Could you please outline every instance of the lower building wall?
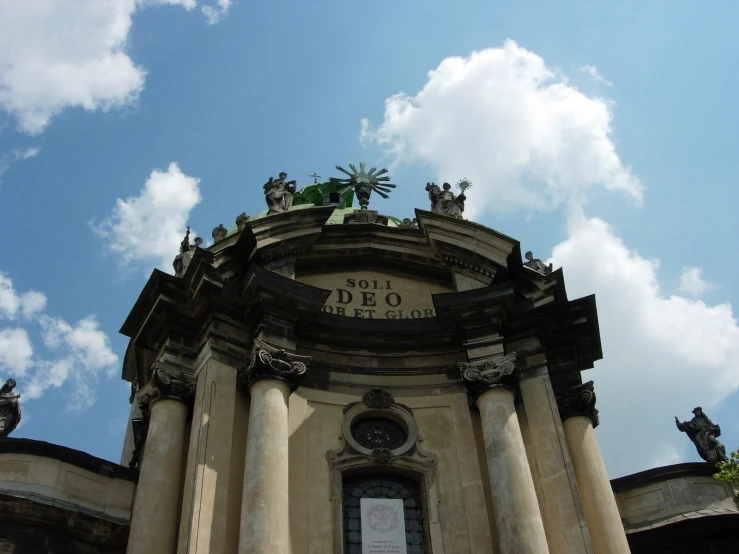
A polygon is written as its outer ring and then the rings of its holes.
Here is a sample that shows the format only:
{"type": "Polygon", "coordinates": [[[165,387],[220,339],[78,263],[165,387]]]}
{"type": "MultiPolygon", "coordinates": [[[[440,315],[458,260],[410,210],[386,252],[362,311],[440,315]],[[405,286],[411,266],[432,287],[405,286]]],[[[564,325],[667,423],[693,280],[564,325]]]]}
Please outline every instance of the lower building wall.
{"type": "MultiPolygon", "coordinates": [[[[449,394],[440,396],[395,398],[396,402],[404,404],[411,409],[419,429],[419,449],[430,458],[435,458],[433,472],[433,490],[426,493],[427,501],[436,498],[438,506],[427,506],[427,532],[433,554],[474,554],[493,551],[488,514],[484,494],[483,475],[480,468],[477,447],[466,394],[449,394]]],[[[342,501],[332,474],[332,466],[326,454],[342,450],[342,421],[345,405],[362,400],[357,396],[300,388],[290,396],[290,514],[292,549],[293,554],[328,554],[336,551],[335,520],[337,512],[333,503],[342,501]]],[[[393,465],[376,465],[367,457],[367,470],[393,473],[393,465]]]]}

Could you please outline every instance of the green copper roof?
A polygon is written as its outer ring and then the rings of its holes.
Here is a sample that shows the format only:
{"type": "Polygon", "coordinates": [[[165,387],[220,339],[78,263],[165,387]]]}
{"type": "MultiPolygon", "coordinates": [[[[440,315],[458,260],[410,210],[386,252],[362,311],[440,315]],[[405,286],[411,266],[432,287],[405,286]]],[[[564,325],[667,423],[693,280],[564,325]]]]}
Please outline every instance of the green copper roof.
{"type": "MultiPolygon", "coordinates": [[[[290,211],[326,206],[326,197],[331,193],[337,192],[337,187],[336,183],[330,182],[307,185],[295,193],[290,211]]],[[[357,208],[353,206],[354,194],[353,189],[349,188],[338,192],[340,199],[340,205],[336,207],[326,223],[327,225],[338,224],[343,224],[345,215],[353,213],[357,208]]],[[[388,226],[392,227],[396,227],[402,223],[402,220],[394,217],[388,216],[388,226]]],[[[250,217],[250,222],[268,216],[268,209],[265,210],[255,215],[250,217]]],[[[238,228],[235,224],[228,229],[227,237],[238,232],[238,228]]]]}

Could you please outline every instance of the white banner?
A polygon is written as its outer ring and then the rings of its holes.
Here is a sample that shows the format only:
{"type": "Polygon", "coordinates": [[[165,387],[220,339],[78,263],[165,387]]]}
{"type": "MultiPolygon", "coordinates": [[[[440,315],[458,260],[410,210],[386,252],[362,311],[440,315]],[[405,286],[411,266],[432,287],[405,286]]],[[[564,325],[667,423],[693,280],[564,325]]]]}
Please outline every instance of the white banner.
{"type": "Polygon", "coordinates": [[[383,499],[361,498],[360,503],[362,518],[362,554],[407,554],[403,503],[403,499],[383,499]]]}

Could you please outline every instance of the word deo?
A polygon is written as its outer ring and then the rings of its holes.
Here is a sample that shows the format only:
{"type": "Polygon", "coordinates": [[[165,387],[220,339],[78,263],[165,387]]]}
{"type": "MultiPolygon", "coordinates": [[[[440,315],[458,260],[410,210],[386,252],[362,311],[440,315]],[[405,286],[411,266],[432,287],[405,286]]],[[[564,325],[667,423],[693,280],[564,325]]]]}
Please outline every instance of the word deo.
{"type": "Polygon", "coordinates": [[[399,293],[393,291],[391,280],[370,280],[350,278],[346,280],[345,288],[337,288],[332,296],[332,304],[327,304],[323,306],[322,310],[327,313],[350,317],[369,319],[415,319],[436,317],[432,308],[410,308],[402,306],[403,300],[399,293]]]}

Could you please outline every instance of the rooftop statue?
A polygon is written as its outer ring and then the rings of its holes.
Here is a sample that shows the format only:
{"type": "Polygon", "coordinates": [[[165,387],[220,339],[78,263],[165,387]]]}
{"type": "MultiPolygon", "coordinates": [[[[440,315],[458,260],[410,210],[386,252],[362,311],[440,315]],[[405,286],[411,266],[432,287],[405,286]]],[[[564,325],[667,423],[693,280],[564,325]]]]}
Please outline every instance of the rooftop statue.
{"type": "Polygon", "coordinates": [[[214,244],[226,238],[228,231],[223,225],[224,224],[219,224],[219,226],[213,229],[212,234],[214,240],[214,244]]]}
{"type": "Polygon", "coordinates": [[[451,186],[448,182],[443,184],[443,190],[438,187],[435,183],[427,183],[425,190],[428,192],[431,203],[431,212],[459,219],[463,219],[462,214],[464,210],[464,203],[466,199],[464,192],[464,187],[458,196],[451,192],[451,186]]]}
{"type": "Polygon", "coordinates": [[[285,212],[291,208],[294,194],[296,190],[296,180],[286,181],[287,175],[285,172],[281,172],[277,181],[270,177],[268,182],[263,186],[266,201],[269,209],[268,215],[285,212]]]}
{"type": "Polygon", "coordinates": [[[250,218],[245,212],[241,212],[243,213],[238,216],[237,217],[235,222],[236,224],[239,232],[243,231],[246,226],[246,225],[250,218]]]}
{"type": "Polygon", "coordinates": [[[721,435],[720,427],[712,422],[703,412],[701,407],[696,407],[693,411],[694,415],[693,419],[682,423],[675,417],[676,426],[681,431],[686,433],[695,446],[700,456],[707,462],[714,464],[720,462],[727,461],[724,445],[715,439],[721,435]]]}
{"type": "Polygon", "coordinates": [[[203,240],[201,237],[196,237],[194,240],[195,245],[191,245],[189,241],[190,232],[190,228],[188,225],[186,234],[181,243],[179,254],[174,258],[173,265],[175,272],[175,276],[180,277],[184,275],[194,255],[196,250],[201,244],[203,240]]]}
{"type": "Polygon", "coordinates": [[[346,174],[349,178],[343,178],[331,177],[330,182],[334,184],[339,192],[346,188],[353,187],[361,208],[359,209],[366,210],[369,203],[370,194],[374,191],[382,197],[387,199],[391,188],[396,188],[396,185],[389,183],[390,177],[384,175],[389,171],[384,168],[378,171],[374,166],[367,171],[365,162],[360,162],[358,171],[354,164],[349,164],[351,171],[348,171],[340,166],[336,166],[336,169],[346,174]]]}
{"type": "Polygon", "coordinates": [[[546,265],[539,259],[533,257],[533,252],[529,251],[524,255],[527,261],[523,265],[540,273],[546,275],[550,274],[552,271],[552,264],[546,265]]]}
{"type": "Polygon", "coordinates": [[[19,402],[20,395],[12,393],[13,389],[16,385],[15,379],[8,379],[4,385],[0,389],[0,438],[5,438],[16,428],[21,419],[21,410],[19,402]]]}

